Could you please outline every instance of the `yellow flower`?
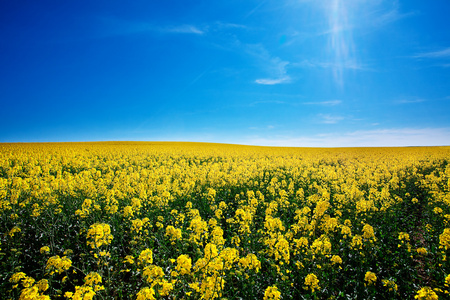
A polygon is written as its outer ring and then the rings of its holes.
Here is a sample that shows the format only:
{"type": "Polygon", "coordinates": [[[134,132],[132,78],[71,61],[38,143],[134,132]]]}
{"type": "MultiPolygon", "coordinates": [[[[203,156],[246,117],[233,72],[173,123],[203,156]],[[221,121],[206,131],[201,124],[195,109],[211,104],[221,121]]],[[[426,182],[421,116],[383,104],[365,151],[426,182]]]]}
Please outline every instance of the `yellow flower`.
{"type": "Polygon", "coordinates": [[[90,272],[85,278],[85,285],[93,286],[94,285],[101,284],[102,282],[102,277],[96,272],[90,272]]]}
{"type": "Polygon", "coordinates": [[[23,300],[42,299],[49,299],[48,296],[45,296],[39,295],[39,292],[38,287],[34,286],[30,287],[28,287],[22,290],[20,296],[19,300],[23,300]]]}
{"type": "Polygon", "coordinates": [[[417,248],[416,250],[418,254],[425,255],[428,253],[426,248],[420,247],[422,248],[417,248]]]}
{"type": "Polygon", "coordinates": [[[252,253],[248,253],[246,257],[243,257],[239,259],[239,264],[243,267],[249,269],[255,269],[258,273],[261,267],[261,263],[258,259],[256,255],[252,253]]]}
{"type": "Polygon", "coordinates": [[[447,249],[450,248],[450,228],[445,228],[443,233],[439,236],[440,244],[440,248],[444,248],[445,250],[449,250],[447,249]]]}
{"type": "Polygon", "coordinates": [[[144,265],[153,263],[153,253],[151,249],[144,249],[140,254],[138,258],[138,260],[141,264],[145,264],[144,265]]]}
{"type": "Polygon", "coordinates": [[[67,298],[70,299],[73,297],[73,293],[71,292],[67,292],[63,295],[67,298]]]}
{"type": "Polygon", "coordinates": [[[442,214],[443,212],[442,208],[438,207],[435,207],[434,210],[435,214],[442,214]]]}
{"type": "Polygon", "coordinates": [[[187,255],[183,255],[185,254],[181,255],[177,258],[177,265],[175,269],[179,272],[180,276],[181,275],[189,274],[191,272],[192,262],[191,258],[187,255]]]}
{"type": "Polygon", "coordinates": [[[218,251],[216,245],[212,244],[213,243],[208,243],[205,247],[205,252],[204,257],[209,260],[210,260],[218,256],[218,251]]]}
{"type": "Polygon", "coordinates": [[[363,237],[365,240],[374,241],[372,242],[376,241],[376,240],[373,228],[371,225],[367,224],[363,226],[363,237]]]}
{"type": "Polygon", "coordinates": [[[62,258],[57,255],[49,258],[47,262],[46,269],[50,269],[50,275],[56,273],[60,274],[65,271],[69,269],[72,265],[72,261],[64,255],[62,258]]]}
{"type": "Polygon", "coordinates": [[[73,254],[73,250],[69,249],[66,249],[63,254],[66,256],[73,254]]]}
{"type": "Polygon", "coordinates": [[[48,246],[44,246],[40,248],[40,252],[41,254],[45,254],[49,252],[50,252],[50,248],[48,246]]]}
{"type": "Polygon", "coordinates": [[[9,232],[9,236],[12,237],[14,237],[14,234],[17,233],[21,232],[21,228],[17,226],[14,226],[9,232]]]}
{"type": "Polygon", "coordinates": [[[93,249],[101,247],[103,245],[108,245],[112,242],[113,237],[111,233],[111,229],[109,225],[108,224],[100,223],[96,223],[92,225],[91,225],[89,231],[88,229],[87,238],[87,244],[91,246],[92,248],[93,249]]]}
{"type": "Polygon", "coordinates": [[[124,263],[134,264],[134,257],[130,255],[127,255],[124,259],[124,263]]]}
{"type": "Polygon", "coordinates": [[[162,280],[162,282],[160,282],[161,288],[159,289],[159,293],[161,296],[165,296],[169,295],[169,294],[173,289],[173,284],[169,282],[165,281],[167,280],[162,280]]]}
{"type": "Polygon", "coordinates": [[[384,279],[382,280],[383,286],[388,288],[388,291],[397,291],[398,289],[398,287],[396,283],[395,282],[395,281],[384,279]]]}
{"type": "Polygon", "coordinates": [[[161,267],[153,265],[149,265],[151,266],[146,266],[143,271],[143,276],[146,280],[148,283],[152,283],[156,280],[160,278],[164,277],[164,273],[161,267]]]}
{"type": "Polygon", "coordinates": [[[173,241],[180,240],[181,240],[182,236],[182,234],[181,229],[177,229],[174,227],[170,225],[166,227],[166,231],[165,236],[169,237],[170,241],[175,242],[173,241]]]}
{"type": "Polygon", "coordinates": [[[330,253],[332,246],[330,240],[327,235],[323,235],[321,236],[312,242],[311,249],[316,254],[320,254],[325,255],[330,253]]]}
{"type": "Polygon", "coordinates": [[[410,238],[409,234],[404,232],[400,232],[399,235],[398,239],[401,241],[409,241],[410,239],[410,238]]]}
{"type": "Polygon", "coordinates": [[[221,292],[224,286],[225,281],[224,281],[222,277],[215,275],[213,276],[208,276],[202,280],[200,288],[201,295],[202,293],[201,299],[211,299],[211,300],[216,298],[221,297],[222,293],[221,292]]]}
{"type": "Polygon", "coordinates": [[[426,287],[421,288],[417,293],[414,298],[416,299],[423,300],[438,300],[438,296],[437,295],[431,288],[426,286],[426,287]]]}
{"type": "Polygon", "coordinates": [[[351,247],[356,250],[361,250],[363,245],[362,238],[362,236],[360,235],[356,235],[352,237],[351,247]]]}
{"type": "Polygon", "coordinates": [[[337,264],[342,264],[342,260],[340,256],[336,255],[333,255],[331,259],[332,265],[337,264]]]}
{"type": "Polygon", "coordinates": [[[142,230],[142,228],[144,224],[142,220],[140,219],[136,219],[131,221],[132,222],[131,231],[133,231],[137,233],[140,233],[142,230]]]}
{"type": "Polygon", "coordinates": [[[191,288],[195,291],[198,292],[200,292],[200,288],[198,283],[196,282],[192,283],[190,283],[189,286],[191,288]]]}
{"type": "Polygon", "coordinates": [[[36,283],[36,285],[38,288],[40,292],[42,292],[46,291],[49,287],[48,280],[44,279],[41,280],[36,283]]]}
{"type": "Polygon", "coordinates": [[[445,277],[445,281],[444,285],[447,287],[449,287],[450,285],[450,274],[445,277]]]}
{"type": "Polygon", "coordinates": [[[315,290],[316,289],[320,289],[319,285],[319,281],[316,275],[311,273],[306,276],[304,284],[304,289],[306,290],[310,289],[313,293],[315,290]]]}
{"type": "Polygon", "coordinates": [[[377,279],[376,274],[372,272],[368,271],[367,271],[365,275],[365,276],[364,280],[366,281],[365,286],[367,282],[368,285],[372,285],[375,284],[375,283],[377,279]]]}
{"type": "Polygon", "coordinates": [[[65,296],[69,298],[68,296],[70,296],[71,299],[76,300],[92,300],[93,298],[96,294],[92,287],[83,285],[84,286],[76,286],[75,289],[75,293],[66,293],[65,296]]]}
{"type": "Polygon", "coordinates": [[[11,277],[9,281],[12,283],[13,283],[17,284],[21,279],[25,279],[27,277],[25,273],[23,272],[16,272],[18,273],[14,273],[11,277]]]}
{"type": "Polygon", "coordinates": [[[129,218],[133,216],[134,215],[133,208],[132,206],[125,206],[123,210],[123,217],[125,218],[129,218]]]}
{"type": "Polygon", "coordinates": [[[264,294],[264,300],[274,299],[275,300],[280,299],[281,295],[281,293],[276,286],[268,286],[265,291],[264,294]]]}

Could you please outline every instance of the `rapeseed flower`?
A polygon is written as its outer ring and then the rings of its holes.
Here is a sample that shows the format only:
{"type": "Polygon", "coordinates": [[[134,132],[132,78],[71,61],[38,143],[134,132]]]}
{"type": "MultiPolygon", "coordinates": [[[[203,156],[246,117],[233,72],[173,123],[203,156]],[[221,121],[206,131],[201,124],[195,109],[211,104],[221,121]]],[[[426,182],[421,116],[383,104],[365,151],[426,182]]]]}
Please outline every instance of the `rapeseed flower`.
{"type": "Polygon", "coordinates": [[[414,297],[414,299],[425,300],[438,300],[438,296],[430,287],[426,286],[426,287],[421,288],[414,297]]]}
{"type": "Polygon", "coordinates": [[[112,242],[113,237],[111,233],[111,229],[109,225],[104,223],[97,223],[92,225],[91,225],[88,231],[87,236],[87,244],[91,246],[92,249],[98,248],[102,246],[103,245],[108,245],[112,242]]]}
{"type": "Polygon", "coordinates": [[[61,274],[63,272],[68,270],[72,265],[72,261],[68,258],[65,256],[61,257],[57,255],[49,258],[46,265],[46,270],[50,270],[50,275],[52,275],[55,273],[61,274]]]}
{"type": "Polygon", "coordinates": [[[443,248],[444,250],[448,250],[450,247],[450,228],[445,228],[443,233],[440,236],[439,234],[439,239],[440,247],[438,248],[443,248]]]}
{"type": "Polygon", "coordinates": [[[138,258],[138,260],[141,264],[145,265],[154,263],[153,262],[153,252],[152,250],[147,248],[148,249],[143,250],[140,254],[138,258]]]}
{"type": "Polygon", "coordinates": [[[320,288],[318,284],[319,284],[319,280],[316,275],[311,273],[306,276],[304,283],[304,289],[306,290],[310,290],[314,293],[315,290],[320,288]]]}
{"type": "Polygon", "coordinates": [[[177,264],[176,269],[179,273],[181,275],[189,274],[191,272],[192,262],[191,258],[187,255],[183,254],[177,258],[177,264]]]}
{"type": "Polygon", "coordinates": [[[44,246],[40,248],[40,253],[43,254],[48,254],[46,253],[50,252],[50,248],[48,246],[44,246]]]}
{"type": "Polygon", "coordinates": [[[367,271],[365,275],[365,277],[364,279],[366,283],[364,284],[367,285],[374,285],[377,280],[376,274],[372,272],[368,271],[367,271]]]}
{"type": "Polygon", "coordinates": [[[264,300],[276,300],[280,299],[281,295],[281,293],[276,286],[270,286],[268,287],[267,287],[264,293],[264,300]]]}

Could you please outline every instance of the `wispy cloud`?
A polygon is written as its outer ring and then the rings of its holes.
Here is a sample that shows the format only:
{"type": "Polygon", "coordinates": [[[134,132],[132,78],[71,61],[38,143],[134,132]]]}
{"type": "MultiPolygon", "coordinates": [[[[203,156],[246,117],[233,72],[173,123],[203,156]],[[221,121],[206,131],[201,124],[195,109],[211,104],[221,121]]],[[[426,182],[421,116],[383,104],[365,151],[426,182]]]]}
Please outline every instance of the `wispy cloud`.
{"type": "Polygon", "coordinates": [[[253,14],[260,9],[260,7],[264,5],[267,1],[268,0],[262,0],[264,1],[259,1],[259,3],[251,10],[245,15],[244,19],[246,19],[252,15],[253,14]]]}
{"type": "Polygon", "coordinates": [[[362,64],[354,60],[338,61],[318,61],[305,59],[299,63],[293,63],[292,65],[293,67],[308,68],[315,68],[332,69],[336,69],[338,68],[342,70],[352,70],[369,71],[373,69],[367,65],[362,64]]]}
{"type": "Polygon", "coordinates": [[[406,104],[421,103],[426,101],[425,99],[419,98],[415,98],[411,99],[401,99],[394,102],[394,103],[399,104],[406,104]]]}
{"type": "Polygon", "coordinates": [[[440,50],[435,51],[425,52],[419,53],[413,56],[415,58],[433,58],[437,59],[442,58],[450,58],[450,46],[449,48],[445,48],[440,50]]]}
{"type": "Polygon", "coordinates": [[[281,58],[271,55],[263,45],[259,44],[249,44],[245,46],[245,51],[257,60],[258,67],[262,69],[264,73],[268,73],[268,76],[263,78],[259,78],[254,81],[255,83],[265,85],[273,85],[291,82],[291,78],[287,73],[286,69],[290,62],[282,60],[281,58]]]}
{"type": "Polygon", "coordinates": [[[250,130],[271,130],[276,128],[276,126],[272,125],[268,125],[263,127],[255,126],[249,127],[250,130]]]}
{"type": "Polygon", "coordinates": [[[234,23],[229,23],[223,22],[217,21],[219,22],[215,22],[215,27],[218,29],[248,29],[248,26],[240,24],[234,23]]]}
{"type": "Polygon", "coordinates": [[[174,33],[179,33],[196,34],[201,35],[205,33],[205,30],[193,25],[180,25],[176,26],[159,28],[159,31],[163,32],[174,33]]]}
{"type": "Polygon", "coordinates": [[[353,131],[345,133],[333,133],[321,134],[310,136],[280,136],[272,138],[258,137],[249,138],[248,143],[253,145],[276,146],[307,147],[386,147],[390,146],[394,147],[403,146],[433,146],[450,145],[450,128],[392,128],[390,129],[362,130],[358,131],[353,131]]]}
{"type": "Polygon", "coordinates": [[[310,102],[303,102],[302,104],[308,105],[312,105],[329,106],[335,106],[340,104],[343,102],[340,100],[328,100],[328,101],[310,102]]]}
{"type": "Polygon", "coordinates": [[[290,82],[290,78],[289,76],[285,76],[285,77],[274,79],[267,78],[261,79],[257,79],[254,81],[258,84],[267,85],[274,85],[283,83],[287,83],[290,82]]]}
{"type": "Polygon", "coordinates": [[[101,26],[100,30],[102,35],[107,36],[125,35],[134,34],[144,33],[149,32],[173,34],[189,34],[202,35],[207,32],[207,27],[201,27],[196,25],[188,24],[163,25],[159,24],[155,24],[147,22],[130,21],[109,17],[100,18],[101,26]]]}
{"type": "Polygon", "coordinates": [[[287,102],[275,100],[270,100],[268,101],[256,101],[251,103],[250,105],[252,106],[262,104],[284,104],[287,102]]]}
{"type": "Polygon", "coordinates": [[[319,122],[325,124],[335,124],[343,120],[345,118],[341,116],[337,116],[326,114],[320,114],[318,115],[319,119],[319,122]]]}
{"type": "Polygon", "coordinates": [[[398,0],[394,0],[386,9],[375,9],[371,12],[372,18],[370,18],[372,26],[378,27],[382,27],[407,17],[413,16],[417,14],[417,12],[409,12],[403,13],[400,9],[400,5],[398,0]]]}

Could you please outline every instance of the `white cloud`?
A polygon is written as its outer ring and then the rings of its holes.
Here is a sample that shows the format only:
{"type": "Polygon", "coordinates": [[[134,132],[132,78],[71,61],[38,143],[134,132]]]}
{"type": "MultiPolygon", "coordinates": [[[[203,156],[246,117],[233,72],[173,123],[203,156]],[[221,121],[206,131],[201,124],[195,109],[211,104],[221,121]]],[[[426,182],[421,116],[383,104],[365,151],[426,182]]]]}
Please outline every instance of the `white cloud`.
{"type": "Polygon", "coordinates": [[[450,47],[448,48],[442,49],[437,51],[425,52],[417,54],[413,57],[418,58],[450,58],[450,47]]]}
{"type": "Polygon", "coordinates": [[[391,6],[386,10],[373,10],[372,15],[373,15],[373,19],[371,19],[371,24],[374,26],[381,27],[397,21],[404,18],[411,16],[416,15],[416,12],[410,12],[404,13],[400,12],[400,7],[399,2],[400,1],[397,0],[393,1],[391,6]]]}
{"type": "Polygon", "coordinates": [[[257,101],[250,103],[250,107],[251,106],[262,104],[286,104],[286,102],[277,100],[269,100],[267,101],[257,101]]]}
{"type": "Polygon", "coordinates": [[[318,122],[325,124],[335,124],[343,120],[345,118],[341,116],[335,116],[327,114],[319,114],[320,121],[318,122]]]}
{"type": "Polygon", "coordinates": [[[272,79],[268,78],[262,79],[258,79],[254,81],[258,84],[267,85],[274,85],[283,83],[287,83],[290,82],[290,77],[288,76],[286,76],[282,78],[272,79]]]}
{"type": "Polygon", "coordinates": [[[450,128],[424,128],[420,129],[406,128],[395,128],[391,129],[363,130],[344,133],[332,133],[310,136],[263,138],[260,137],[250,138],[247,143],[254,145],[271,146],[308,147],[387,147],[391,146],[395,147],[400,146],[439,146],[450,145],[450,128]]]}
{"type": "Polygon", "coordinates": [[[411,99],[402,99],[394,102],[397,104],[406,104],[421,103],[427,101],[424,99],[418,98],[415,98],[411,99]]]}
{"type": "Polygon", "coordinates": [[[205,33],[205,30],[202,30],[197,27],[193,25],[178,25],[180,26],[169,27],[160,29],[160,31],[172,33],[179,33],[196,34],[201,35],[205,33]]]}
{"type": "Polygon", "coordinates": [[[294,67],[307,68],[312,68],[335,69],[348,70],[369,71],[373,71],[373,68],[365,64],[359,63],[355,60],[331,61],[322,61],[308,60],[306,59],[299,63],[294,63],[290,64],[294,67]]]}
{"type": "Polygon", "coordinates": [[[248,128],[251,130],[271,130],[276,128],[276,126],[272,125],[266,125],[268,126],[262,127],[254,126],[248,128]]]}
{"type": "Polygon", "coordinates": [[[219,22],[215,22],[217,29],[248,29],[248,26],[242,25],[243,24],[230,23],[226,23],[218,21],[219,22]]]}
{"type": "Polygon", "coordinates": [[[335,106],[340,104],[343,102],[340,100],[328,100],[328,101],[310,102],[303,102],[303,104],[308,105],[312,105],[329,106],[335,106]]]}
{"type": "Polygon", "coordinates": [[[100,20],[102,26],[101,33],[102,36],[112,36],[123,35],[136,34],[150,32],[169,33],[192,34],[202,35],[202,34],[206,33],[206,28],[201,28],[195,25],[189,24],[180,24],[164,26],[150,23],[148,22],[128,21],[111,17],[101,17],[100,20]]]}
{"type": "Polygon", "coordinates": [[[250,44],[245,47],[246,52],[257,60],[258,65],[263,71],[269,75],[268,77],[256,79],[255,83],[259,84],[268,85],[274,85],[283,83],[287,83],[291,82],[291,77],[287,73],[286,67],[291,63],[283,60],[278,57],[273,56],[260,44],[250,44]]]}

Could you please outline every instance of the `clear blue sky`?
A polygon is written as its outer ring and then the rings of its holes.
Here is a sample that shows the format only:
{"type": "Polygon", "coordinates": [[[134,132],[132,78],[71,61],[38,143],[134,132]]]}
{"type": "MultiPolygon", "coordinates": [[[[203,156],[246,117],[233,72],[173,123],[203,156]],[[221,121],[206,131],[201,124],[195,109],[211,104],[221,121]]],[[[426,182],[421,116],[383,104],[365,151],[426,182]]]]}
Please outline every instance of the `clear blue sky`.
{"type": "Polygon", "coordinates": [[[375,146],[450,145],[450,2],[446,0],[242,0],[86,1],[0,1],[0,142],[105,141],[109,140],[174,141],[195,141],[288,146],[375,146]]]}

